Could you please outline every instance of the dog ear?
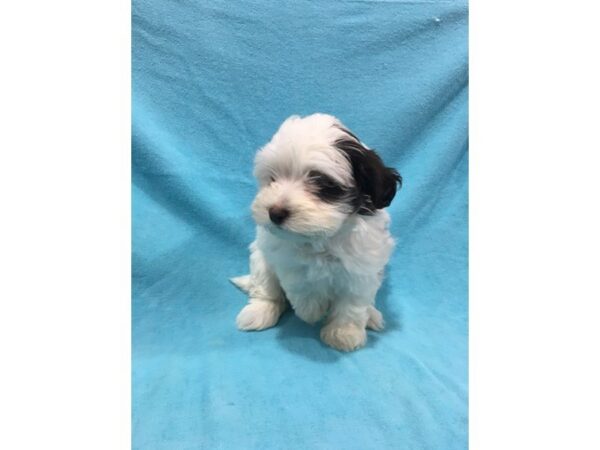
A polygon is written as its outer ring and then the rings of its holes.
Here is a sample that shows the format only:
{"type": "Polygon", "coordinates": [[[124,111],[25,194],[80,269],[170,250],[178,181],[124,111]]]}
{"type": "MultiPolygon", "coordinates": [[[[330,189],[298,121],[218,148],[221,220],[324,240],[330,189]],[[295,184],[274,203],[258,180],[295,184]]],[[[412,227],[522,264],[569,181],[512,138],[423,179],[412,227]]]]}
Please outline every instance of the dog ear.
{"type": "Polygon", "coordinates": [[[335,146],[346,155],[351,164],[358,194],[358,198],[360,205],[359,210],[359,214],[373,214],[375,210],[384,208],[390,205],[396,193],[398,187],[402,186],[402,178],[396,170],[385,166],[378,154],[373,150],[368,149],[361,144],[352,134],[348,132],[349,138],[343,138],[336,141],[335,146]]]}

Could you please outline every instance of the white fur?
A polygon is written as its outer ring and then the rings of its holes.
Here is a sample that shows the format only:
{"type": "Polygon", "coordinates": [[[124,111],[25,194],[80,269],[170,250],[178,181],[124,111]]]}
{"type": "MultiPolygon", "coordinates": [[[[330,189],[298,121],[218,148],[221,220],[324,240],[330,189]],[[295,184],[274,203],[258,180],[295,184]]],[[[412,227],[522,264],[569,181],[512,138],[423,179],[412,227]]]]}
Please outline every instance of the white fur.
{"type": "Polygon", "coordinates": [[[261,187],[252,205],[253,216],[257,224],[256,239],[250,246],[250,276],[232,279],[233,283],[249,294],[250,300],[237,317],[237,326],[243,330],[260,330],[274,325],[285,309],[287,299],[298,317],[311,324],[326,318],[320,338],[330,346],[343,351],[350,351],[364,346],[367,338],[365,327],[380,331],[383,327],[383,317],[374,305],[376,294],[382,282],[383,271],[393,249],[394,242],[388,230],[390,218],[386,210],[377,210],[374,215],[360,215],[348,210],[346,205],[324,202],[305,188],[306,176],[310,170],[319,170],[346,187],[353,184],[352,168],[346,157],[333,146],[334,141],[343,136],[342,124],[333,116],[315,114],[304,118],[294,116],[285,121],[273,138],[255,157],[255,174],[261,187]],[[270,222],[268,210],[272,206],[284,207],[293,212],[279,228],[270,222]]]}

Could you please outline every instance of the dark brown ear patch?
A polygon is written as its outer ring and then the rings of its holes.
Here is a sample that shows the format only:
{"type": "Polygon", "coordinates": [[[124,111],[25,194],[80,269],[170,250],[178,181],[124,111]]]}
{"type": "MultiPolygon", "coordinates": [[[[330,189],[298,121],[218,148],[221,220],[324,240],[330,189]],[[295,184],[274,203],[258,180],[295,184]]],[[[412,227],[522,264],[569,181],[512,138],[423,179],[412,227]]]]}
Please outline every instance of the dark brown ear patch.
{"type": "Polygon", "coordinates": [[[376,210],[389,206],[395,195],[398,187],[402,186],[402,178],[396,170],[385,166],[378,154],[373,150],[365,148],[355,136],[347,130],[342,129],[349,137],[336,140],[335,145],[338,150],[345,154],[351,164],[357,191],[357,202],[359,214],[368,215],[374,214],[376,210]]]}

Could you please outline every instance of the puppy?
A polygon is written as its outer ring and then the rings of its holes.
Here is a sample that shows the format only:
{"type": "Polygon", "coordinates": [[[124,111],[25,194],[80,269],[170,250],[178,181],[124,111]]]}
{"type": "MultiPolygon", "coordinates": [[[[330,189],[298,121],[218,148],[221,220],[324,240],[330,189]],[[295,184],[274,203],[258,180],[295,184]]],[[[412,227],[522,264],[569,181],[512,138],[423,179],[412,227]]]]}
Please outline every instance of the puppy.
{"type": "Polygon", "coordinates": [[[365,345],[367,339],[366,328],[381,330],[384,325],[382,314],[375,308],[375,296],[381,284],[384,270],[394,246],[394,241],[388,230],[390,219],[384,208],[390,204],[403,180],[396,170],[386,167],[375,151],[369,149],[335,117],[323,114],[314,114],[306,117],[292,116],[284,122],[268,144],[256,154],[254,172],[259,184],[259,190],[252,204],[252,212],[256,225],[256,239],[250,246],[250,274],[232,279],[233,283],[249,295],[249,302],[237,316],[237,327],[242,330],[261,330],[274,326],[289,303],[298,317],[309,324],[325,319],[320,335],[325,344],[342,351],[352,351],[365,345]]]}

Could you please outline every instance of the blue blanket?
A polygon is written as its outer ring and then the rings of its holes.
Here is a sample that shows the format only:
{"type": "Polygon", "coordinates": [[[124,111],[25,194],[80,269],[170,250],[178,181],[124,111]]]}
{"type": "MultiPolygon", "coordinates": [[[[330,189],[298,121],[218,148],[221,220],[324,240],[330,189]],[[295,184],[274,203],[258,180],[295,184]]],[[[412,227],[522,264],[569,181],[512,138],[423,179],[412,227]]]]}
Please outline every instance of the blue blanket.
{"type": "Polygon", "coordinates": [[[209,1],[133,0],[133,315],[132,429],[134,449],[464,449],[467,445],[467,88],[468,81],[467,8],[465,1],[320,1],[209,1]],[[235,329],[235,317],[247,298],[227,281],[229,277],[248,273],[248,246],[255,232],[248,207],[257,188],[251,174],[254,153],[289,115],[326,112],[337,116],[366,143],[378,150],[387,164],[399,169],[405,183],[389,209],[398,244],[377,301],[388,322],[384,333],[370,332],[367,348],[345,355],[322,345],[318,331],[287,312],[277,327],[258,333],[242,333],[235,329]]]}

